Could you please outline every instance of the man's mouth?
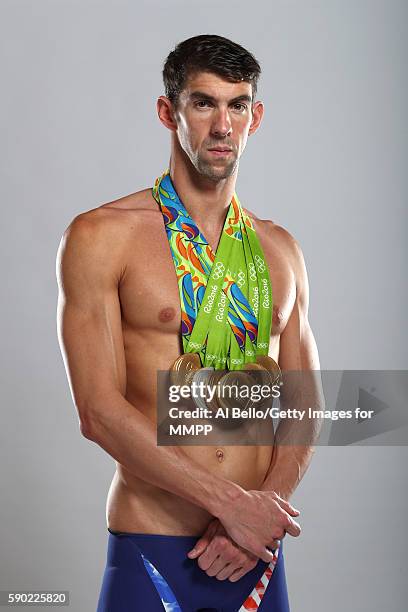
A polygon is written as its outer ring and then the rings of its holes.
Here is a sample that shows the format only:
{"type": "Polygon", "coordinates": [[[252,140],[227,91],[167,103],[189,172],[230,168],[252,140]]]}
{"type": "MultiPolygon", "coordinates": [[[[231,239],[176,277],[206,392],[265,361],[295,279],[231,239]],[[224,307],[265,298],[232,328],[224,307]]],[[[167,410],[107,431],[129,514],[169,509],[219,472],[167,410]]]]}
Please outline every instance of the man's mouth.
{"type": "Polygon", "coordinates": [[[209,148],[208,151],[214,155],[219,156],[224,156],[229,154],[232,153],[232,149],[225,147],[216,147],[212,148],[209,148]]]}

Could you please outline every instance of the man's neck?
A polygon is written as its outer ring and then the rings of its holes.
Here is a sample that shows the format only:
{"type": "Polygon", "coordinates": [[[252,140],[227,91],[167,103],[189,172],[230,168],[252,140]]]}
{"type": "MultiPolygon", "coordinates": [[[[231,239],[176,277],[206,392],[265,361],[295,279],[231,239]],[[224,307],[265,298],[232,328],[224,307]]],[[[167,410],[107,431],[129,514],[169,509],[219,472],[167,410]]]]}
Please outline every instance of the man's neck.
{"type": "Polygon", "coordinates": [[[237,171],[229,177],[218,181],[207,178],[199,174],[191,164],[178,163],[172,156],[169,164],[171,180],[181,201],[190,215],[201,229],[207,228],[210,231],[221,231],[232,197],[235,191],[236,176],[237,171]]]}

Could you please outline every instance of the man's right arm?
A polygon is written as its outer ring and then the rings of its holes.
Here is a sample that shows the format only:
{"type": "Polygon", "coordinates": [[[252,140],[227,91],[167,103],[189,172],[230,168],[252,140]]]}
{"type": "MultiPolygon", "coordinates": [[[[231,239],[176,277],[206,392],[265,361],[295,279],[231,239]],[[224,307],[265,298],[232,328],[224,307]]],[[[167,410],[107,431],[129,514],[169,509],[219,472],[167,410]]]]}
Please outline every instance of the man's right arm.
{"type": "Polygon", "coordinates": [[[296,517],[296,511],[282,499],[278,504],[272,492],[247,492],[231,481],[217,477],[189,457],[178,447],[157,446],[155,425],[124,397],[126,386],[126,370],[118,289],[123,271],[119,240],[114,230],[107,229],[106,220],[92,212],[77,217],[64,234],[58,251],[57,262],[57,275],[59,288],[58,311],[58,334],[73,397],[79,416],[81,433],[88,439],[95,442],[129,471],[146,481],[181,497],[205,509],[212,515],[218,517],[237,543],[267,561],[273,556],[266,548],[284,529],[297,536],[299,529],[288,513],[296,517]]]}

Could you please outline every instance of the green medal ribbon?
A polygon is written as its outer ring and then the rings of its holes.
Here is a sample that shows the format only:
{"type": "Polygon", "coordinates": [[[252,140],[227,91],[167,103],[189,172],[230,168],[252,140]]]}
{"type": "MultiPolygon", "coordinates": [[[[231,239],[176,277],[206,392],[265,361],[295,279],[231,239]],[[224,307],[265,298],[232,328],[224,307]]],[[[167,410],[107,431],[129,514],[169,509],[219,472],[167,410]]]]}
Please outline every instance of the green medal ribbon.
{"type": "Polygon", "coordinates": [[[271,328],[273,303],[269,272],[262,249],[250,218],[243,210],[235,193],[232,199],[226,217],[218,247],[215,254],[178,197],[167,169],[162,176],[156,179],[152,192],[161,209],[171,252],[176,271],[180,297],[182,320],[181,329],[184,353],[199,353],[202,366],[217,369],[240,370],[246,362],[255,362],[257,355],[268,355],[271,328]]]}

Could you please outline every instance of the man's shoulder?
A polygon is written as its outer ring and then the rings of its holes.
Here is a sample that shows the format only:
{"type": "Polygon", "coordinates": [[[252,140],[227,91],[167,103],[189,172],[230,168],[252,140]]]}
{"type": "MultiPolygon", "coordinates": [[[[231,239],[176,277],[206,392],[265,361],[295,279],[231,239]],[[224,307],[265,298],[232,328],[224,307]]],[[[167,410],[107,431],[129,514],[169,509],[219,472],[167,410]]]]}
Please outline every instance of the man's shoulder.
{"type": "Polygon", "coordinates": [[[290,263],[296,276],[304,273],[305,263],[303,253],[300,245],[298,241],[288,229],[269,219],[260,219],[253,212],[244,209],[251,219],[255,230],[261,241],[267,248],[270,247],[279,251],[290,263]]]}
{"type": "Polygon", "coordinates": [[[158,207],[151,193],[151,189],[147,188],[105,203],[91,209],[81,212],[73,220],[78,224],[87,225],[96,229],[116,223],[126,222],[130,219],[136,219],[146,213],[158,211],[158,207]]]}
{"type": "Polygon", "coordinates": [[[105,245],[111,241],[117,242],[119,237],[121,243],[142,224],[149,221],[151,217],[159,212],[157,205],[151,194],[151,189],[148,188],[105,203],[77,214],[72,220],[64,232],[64,238],[76,242],[91,241],[95,247],[102,241],[105,245]]]}
{"type": "Polygon", "coordinates": [[[111,211],[125,214],[127,212],[131,213],[138,212],[158,211],[158,206],[152,195],[152,188],[147,188],[142,190],[141,190],[108,202],[93,210],[111,211]]]}
{"type": "Polygon", "coordinates": [[[247,209],[244,209],[252,221],[256,232],[262,234],[263,237],[268,240],[273,240],[289,250],[296,254],[296,251],[300,249],[300,246],[298,242],[288,229],[269,219],[261,219],[251,211],[247,209]]]}

